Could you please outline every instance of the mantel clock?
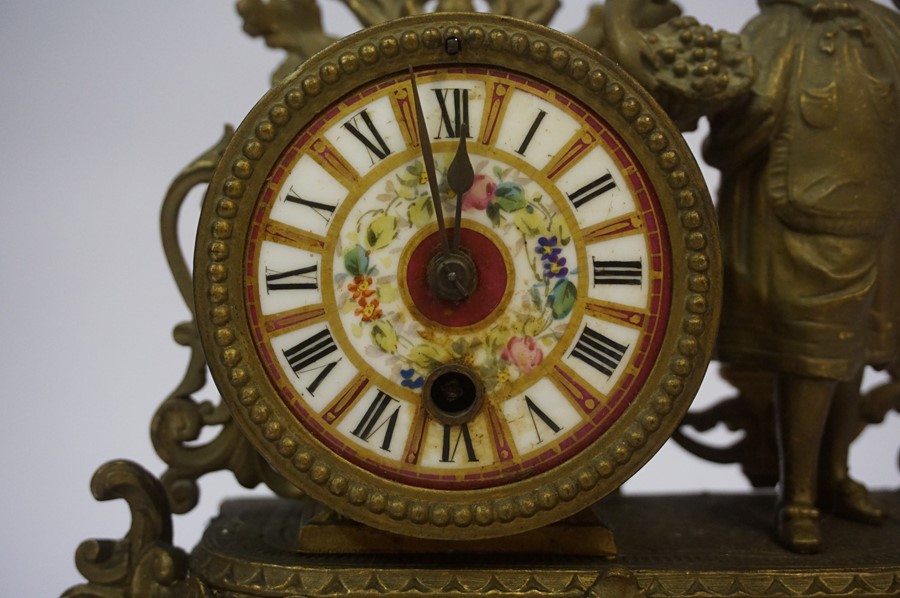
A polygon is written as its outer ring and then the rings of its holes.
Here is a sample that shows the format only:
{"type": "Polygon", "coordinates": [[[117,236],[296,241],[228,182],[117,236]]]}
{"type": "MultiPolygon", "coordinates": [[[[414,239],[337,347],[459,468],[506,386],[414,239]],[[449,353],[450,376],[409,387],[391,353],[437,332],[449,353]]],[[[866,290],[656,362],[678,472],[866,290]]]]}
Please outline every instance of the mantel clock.
{"type": "Polygon", "coordinates": [[[523,532],[577,513],[613,490],[640,468],[670,435],[686,410],[706,369],[718,316],[720,266],[712,205],[697,167],[678,130],[645,90],[611,61],[564,35],[523,21],[486,15],[443,13],[394,21],[348,37],[318,54],[273,88],[248,115],[224,152],[204,202],[195,254],[195,311],[212,375],[243,432],[274,469],[303,492],[353,520],[387,531],[425,538],[479,539],[523,532]]]}
{"type": "MultiPolygon", "coordinates": [[[[100,467],[90,484],[97,499],[125,498],[132,510],[132,527],[122,540],[86,540],[76,551],[76,564],[88,582],[66,591],[65,598],[94,596],[255,597],[557,596],[562,597],[898,595],[900,550],[896,519],[866,529],[834,517],[822,522],[830,541],[827,555],[796,554],[779,548],[770,530],[772,495],[609,496],[671,437],[699,456],[717,462],[740,462],[754,485],[778,480],[772,417],[777,392],[772,373],[740,361],[723,372],[741,393],[699,413],[685,414],[707,368],[723,302],[757,333],[780,320],[754,306],[763,293],[747,294],[749,311],[732,301],[735,273],[763,279],[742,263],[785,266],[773,284],[805,304],[836,297],[831,287],[890,295],[892,267],[888,221],[858,239],[793,224],[756,197],[792,188],[772,181],[835,175],[857,181],[890,153],[866,134],[896,125],[890,111],[863,109],[868,99],[889,100],[895,85],[866,86],[893,73],[885,56],[896,56],[896,14],[867,0],[759,0],[761,15],[739,36],[701,25],[668,0],[610,0],[593,8],[575,38],[543,27],[558,6],[556,0],[488,0],[494,15],[476,14],[470,1],[444,0],[428,15],[423,1],[345,0],[366,29],[336,42],[323,32],[315,0],[238,0],[246,31],[289,53],[275,84],[239,125],[177,176],[162,205],[163,247],[193,320],[176,326],[175,341],[192,348],[187,373],[153,417],[150,437],[168,468],[158,479],[132,462],[114,461],[100,467]],[[172,544],[172,516],[197,506],[199,476],[225,469],[247,488],[264,482],[281,498],[227,501],[190,556],[172,544]],[[709,159],[721,160],[724,273],[713,205],[696,163],[680,135],[702,116],[713,116],[709,159]],[[206,184],[191,275],[177,238],[179,209],[193,186],[206,184]],[[736,446],[713,449],[676,429],[708,430],[721,423],[745,434],[736,446]],[[836,274],[811,285],[795,284],[796,256],[836,274]],[[867,168],[857,172],[832,149],[842,133],[867,168]],[[194,400],[205,384],[207,365],[222,396],[222,404],[194,400]],[[794,112],[780,79],[790,65],[803,73],[789,82],[800,112],[794,112]],[[856,265],[876,257],[885,287],[856,265]],[[763,61],[773,47],[769,35],[785,48],[778,60],[763,61]],[[219,432],[199,440],[207,425],[219,432]]],[[[843,421],[844,441],[900,404],[897,360],[882,360],[894,380],[860,397],[859,416],[843,421]]],[[[818,548],[817,508],[796,502],[781,508],[781,541],[793,550],[818,548]]],[[[818,449],[796,425],[786,454],[807,468],[779,481],[811,494],[818,449]]],[[[879,207],[894,206],[889,195],[868,197],[879,207]]],[[[836,476],[848,474],[838,444],[836,476]]],[[[877,496],[896,510],[897,495],[877,496]]],[[[805,402],[803,420],[817,425],[805,402]]]]}

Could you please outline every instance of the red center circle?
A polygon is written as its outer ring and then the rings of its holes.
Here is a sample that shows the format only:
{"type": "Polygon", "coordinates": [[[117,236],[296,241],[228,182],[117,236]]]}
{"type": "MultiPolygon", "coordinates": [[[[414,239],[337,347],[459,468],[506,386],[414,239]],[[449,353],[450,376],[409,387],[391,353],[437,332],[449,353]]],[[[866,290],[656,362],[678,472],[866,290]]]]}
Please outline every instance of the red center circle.
{"type": "Polygon", "coordinates": [[[422,316],[435,323],[448,327],[468,327],[483,321],[500,305],[509,283],[507,268],[500,249],[486,236],[474,230],[462,228],[460,232],[460,246],[472,259],[476,268],[478,279],[474,292],[466,299],[456,302],[441,299],[430,288],[427,282],[427,269],[430,261],[443,250],[439,233],[435,232],[424,238],[411,252],[406,271],[407,287],[414,307],[422,316]]]}

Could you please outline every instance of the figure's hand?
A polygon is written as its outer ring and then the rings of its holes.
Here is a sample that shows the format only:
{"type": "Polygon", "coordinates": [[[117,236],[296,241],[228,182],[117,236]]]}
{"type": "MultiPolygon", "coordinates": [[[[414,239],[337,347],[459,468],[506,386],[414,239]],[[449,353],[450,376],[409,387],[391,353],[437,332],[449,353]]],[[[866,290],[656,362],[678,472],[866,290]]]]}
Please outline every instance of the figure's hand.
{"type": "Polygon", "coordinates": [[[459,142],[456,153],[448,169],[447,176],[448,185],[456,194],[456,204],[454,225],[451,246],[452,252],[460,249],[460,231],[461,227],[463,195],[469,191],[474,181],[474,170],[468,155],[466,144],[468,133],[468,123],[462,123],[459,142]]]}
{"type": "Polygon", "coordinates": [[[410,64],[409,69],[410,79],[413,95],[413,102],[417,120],[417,126],[420,148],[427,176],[435,214],[441,239],[444,255],[450,255],[450,246],[444,220],[433,154],[428,134],[426,120],[422,109],[415,76],[412,66],[410,64]]]}

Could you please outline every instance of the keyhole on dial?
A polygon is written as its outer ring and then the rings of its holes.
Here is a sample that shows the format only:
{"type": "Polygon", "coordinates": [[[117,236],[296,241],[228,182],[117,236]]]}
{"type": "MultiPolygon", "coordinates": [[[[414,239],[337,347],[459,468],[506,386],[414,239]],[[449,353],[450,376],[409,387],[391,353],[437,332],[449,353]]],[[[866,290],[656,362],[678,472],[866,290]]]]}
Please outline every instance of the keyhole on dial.
{"type": "Polygon", "coordinates": [[[451,364],[440,367],[430,374],[423,385],[423,398],[427,410],[438,421],[445,424],[456,425],[468,422],[476,416],[483,402],[484,395],[483,384],[479,376],[472,369],[456,364],[451,364]]]}

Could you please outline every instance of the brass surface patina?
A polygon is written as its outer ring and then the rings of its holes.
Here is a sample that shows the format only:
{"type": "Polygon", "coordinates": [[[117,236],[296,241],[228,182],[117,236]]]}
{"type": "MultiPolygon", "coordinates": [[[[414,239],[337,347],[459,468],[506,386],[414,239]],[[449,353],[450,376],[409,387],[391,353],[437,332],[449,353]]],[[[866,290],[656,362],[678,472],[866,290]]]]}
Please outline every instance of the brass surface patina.
{"type": "Polygon", "coordinates": [[[779,479],[778,533],[785,546],[801,552],[818,552],[823,542],[818,526],[820,509],[868,524],[879,524],[888,514],[849,476],[847,463],[850,444],[868,421],[880,421],[888,410],[900,408],[900,396],[894,381],[863,400],[859,387],[866,365],[896,373],[900,357],[900,312],[896,301],[900,172],[897,168],[900,133],[897,90],[900,85],[900,18],[894,10],[869,1],[835,2],[797,0],[760,2],[761,13],[743,31],[761,70],[750,95],[715,115],[705,150],[705,160],[723,170],[718,204],[725,261],[725,288],[718,354],[746,399],[738,403],[748,416],[752,405],[770,435],[755,435],[753,452],[772,455],[776,445],[780,471],[774,471],[775,459],[769,459],[768,483],[779,479]]]}
{"type": "MultiPolygon", "coordinates": [[[[900,408],[900,311],[896,300],[897,236],[900,214],[896,160],[900,130],[900,19],[897,12],[866,0],[759,0],[760,14],[739,36],[705,27],[667,0],[612,0],[592,7],[585,25],[570,37],[544,28],[559,6],[556,0],[488,0],[492,15],[477,15],[470,0],[443,0],[427,15],[424,0],[344,0],[366,30],[339,41],[324,32],[316,0],[238,0],[245,31],[288,53],[273,77],[274,88],[243,122],[176,176],[163,203],[161,223],[166,258],[193,319],[175,327],[175,341],[192,349],[187,372],[152,420],[153,446],[169,468],[158,478],[131,462],[113,461],[99,468],[90,486],[97,500],[124,499],[132,511],[132,528],[122,540],[87,540],[76,551],[76,564],[88,583],[70,588],[64,597],[176,598],[478,596],[526,597],[757,596],[900,596],[900,512],[896,492],[870,495],[847,475],[847,448],[862,429],[900,408]],[[461,492],[406,486],[359,469],[308,434],[277,398],[245,333],[244,242],[254,202],[285,145],[323,110],[362,86],[405,71],[460,63],[525,73],[577,99],[606,119],[643,166],[662,204],[672,263],[672,304],[662,350],[637,400],[591,447],[548,472],[515,483],[461,492]],[[754,487],[780,485],[777,495],[623,497],[612,492],[671,437],[705,460],[740,463],[754,487]],[[227,469],[247,488],[266,483],[279,499],[227,502],[190,556],[172,544],[172,513],[187,513],[197,505],[199,477],[227,469]],[[701,174],[677,131],[693,128],[703,115],[713,123],[704,158],[724,172],[718,205],[725,273],[720,272],[716,219],[701,174]],[[724,318],[718,349],[725,377],[740,393],[703,413],[686,413],[711,354],[720,308],[724,318]],[[179,210],[190,189],[209,184],[199,230],[193,279],[177,240],[179,210]],[[721,422],[746,433],[742,441],[724,449],[710,448],[681,429],[707,430],[721,422]],[[860,373],[867,364],[888,370],[893,380],[860,397],[860,373]],[[207,364],[224,397],[220,405],[194,399],[206,382],[207,364]],[[788,551],[770,539],[772,502],[778,502],[777,536],[788,551]],[[196,441],[210,425],[220,432],[199,446],[196,441]],[[838,516],[819,520],[820,508],[838,516]]],[[[471,187],[470,175],[456,173],[452,186],[471,187]]],[[[466,140],[448,140],[459,156],[466,140]]],[[[437,402],[434,412],[457,423],[437,402]]],[[[453,366],[474,379],[475,370],[453,366]]]]}

